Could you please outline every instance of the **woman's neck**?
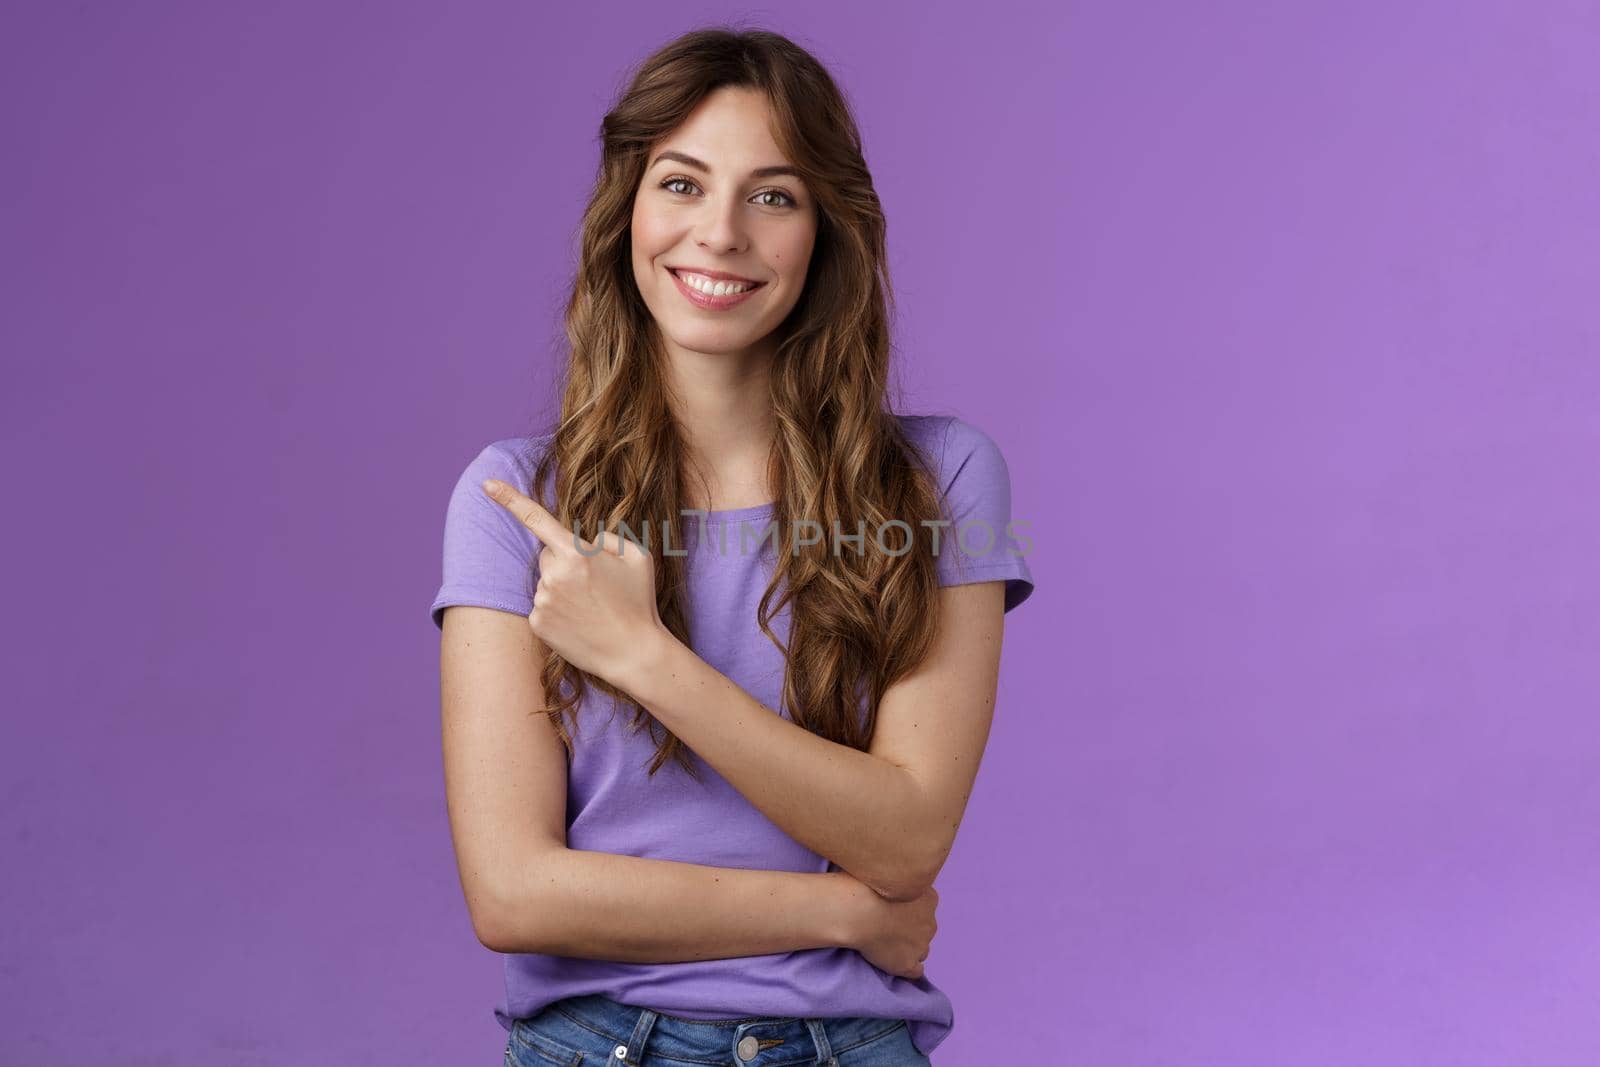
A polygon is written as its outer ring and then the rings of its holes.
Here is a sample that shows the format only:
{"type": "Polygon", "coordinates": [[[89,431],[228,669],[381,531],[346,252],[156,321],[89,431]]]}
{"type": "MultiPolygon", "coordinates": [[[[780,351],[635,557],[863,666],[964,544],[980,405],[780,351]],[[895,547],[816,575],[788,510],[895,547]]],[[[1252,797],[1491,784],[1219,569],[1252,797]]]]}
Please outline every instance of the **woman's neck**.
{"type": "Polygon", "coordinates": [[[669,349],[669,370],[672,408],[684,435],[691,466],[689,481],[692,496],[711,495],[690,505],[710,510],[729,510],[769,503],[775,490],[768,482],[768,461],[777,427],[771,405],[771,357],[768,353],[711,354],[669,349]]]}

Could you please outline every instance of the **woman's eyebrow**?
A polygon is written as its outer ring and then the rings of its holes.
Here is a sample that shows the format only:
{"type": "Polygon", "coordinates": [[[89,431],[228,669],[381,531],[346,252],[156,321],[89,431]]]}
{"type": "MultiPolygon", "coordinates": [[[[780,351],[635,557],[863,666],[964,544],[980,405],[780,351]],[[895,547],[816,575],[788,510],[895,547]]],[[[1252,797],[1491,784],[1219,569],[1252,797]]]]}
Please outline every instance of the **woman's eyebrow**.
{"type": "MultiPolygon", "coordinates": [[[[650,164],[651,168],[666,160],[675,161],[709,174],[713,171],[707,164],[689,155],[673,150],[664,150],[650,164]]],[[[749,176],[756,178],[761,178],[786,175],[798,178],[802,176],[796,168],[784,165],[755,168],[749,176]]]]}

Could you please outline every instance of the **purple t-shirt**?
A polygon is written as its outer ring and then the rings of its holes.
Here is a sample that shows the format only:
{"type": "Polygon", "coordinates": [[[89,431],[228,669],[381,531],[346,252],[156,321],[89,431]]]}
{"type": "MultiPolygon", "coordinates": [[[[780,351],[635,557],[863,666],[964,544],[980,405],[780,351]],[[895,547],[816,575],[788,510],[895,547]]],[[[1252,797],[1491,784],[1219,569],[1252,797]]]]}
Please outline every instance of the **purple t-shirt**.
{"type": "MultiPolygon", "coordinates": [[[[504,954],[505,994],[494,1015],[505,1029],[565,997],[597,993],[628,1004],[693,1019],[734,1019],[757,1015],[804,1017],[861,1016],[908,1020],[912,1042],[927,1055],[949,1034],[955,1020],[949,998],[926,977],[914,981],[879,970],[853,949],[817,948],[774,954],[688,962],[643,964],[532,954],[504,954]]],[[[577,849],[733,868],[817,873],[834,869],[829,860],[795,841],[691,751],[702,781],[693,780],[672,760],[645,777],[656,748],[647,731],[627,732],[628,712],[612,715],[618,703],[590,688],[579,711],[568,770],[567,843],[577,849]]],[[[689,628],[693,651],[770,709],[780,708],[784,659],[756,623],[756,608],[772,573],[771,504],[707,513],[701,537],[691,516],[687,544],[672,543],[672,551],[685,551],[689,628]]],[[[1003,579],[1007,612],[1033,592],[1024,522],[1009,537],[1010,487],[1007,466],[995,442],[982,431],[952,415],[899,416],[908,434],[934,461],[952,525],[940,528],[938,571],[941,586],[1003,579]]],[[[483,478],[496,477],[527,493],[548,435],[497,441],[487,446],[462,472],[448,504],[444,534],[443,582],[429,610],[438,626],[447,605],[475,605],[526,615],[531,612],[539,540],[479,488],[483,478]]],[[[787,644],[790,612],[787,605],[771,620],[773,631],[787,644]]],[[[903,545],[904,531],[888,529],[881,538],[891,551],[903,545]]],[[[780,531],[779,546],[788,551],[790,531],[780,531]]],[[[865,549],[874,551],[869,527],[865,549]]]]}

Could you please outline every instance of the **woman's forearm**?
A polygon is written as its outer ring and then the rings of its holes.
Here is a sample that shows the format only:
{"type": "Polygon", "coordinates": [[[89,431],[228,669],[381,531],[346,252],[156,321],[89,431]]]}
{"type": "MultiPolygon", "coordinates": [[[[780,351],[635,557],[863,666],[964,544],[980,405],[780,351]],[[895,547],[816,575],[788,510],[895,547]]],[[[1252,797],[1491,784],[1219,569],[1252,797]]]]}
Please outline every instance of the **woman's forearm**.
{"type": "Polygon", "coordinates": [[[902,768],[872,754],[828,740],[773,712],[664,628],[652,637],[614,680],[784,832],[890,900],[914,900],[926,887],[941,835],[914,779],[902,768]]]}
{"type": "Polygon", "coordinates": [[[491,947],[502,952],[525,952],[625,962],[662,963],[771,954],[812,948],[854,947],[856,930],[866,908],[871,906],[872,891],[843,872],[803,873],[718,867],[565,848],[540,849],[528,858],[518,894],[501,907],[491,947]]]}

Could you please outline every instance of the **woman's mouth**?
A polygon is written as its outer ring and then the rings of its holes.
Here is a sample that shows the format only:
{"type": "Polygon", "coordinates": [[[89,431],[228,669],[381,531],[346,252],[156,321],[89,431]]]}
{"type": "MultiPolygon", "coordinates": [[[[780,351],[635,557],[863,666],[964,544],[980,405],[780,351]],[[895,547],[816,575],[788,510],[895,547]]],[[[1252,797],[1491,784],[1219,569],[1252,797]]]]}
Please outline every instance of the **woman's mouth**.
{"type": "Polygon", "coordinates": [[[729,283],[718,281],[688,272],[681,273],[669,269],[680,292],[695,306],[708,310],[726,310],[741,303],[767,283],[761,282],[747,284],[742,291],[721,291],[729,288],[729,283]]]}

